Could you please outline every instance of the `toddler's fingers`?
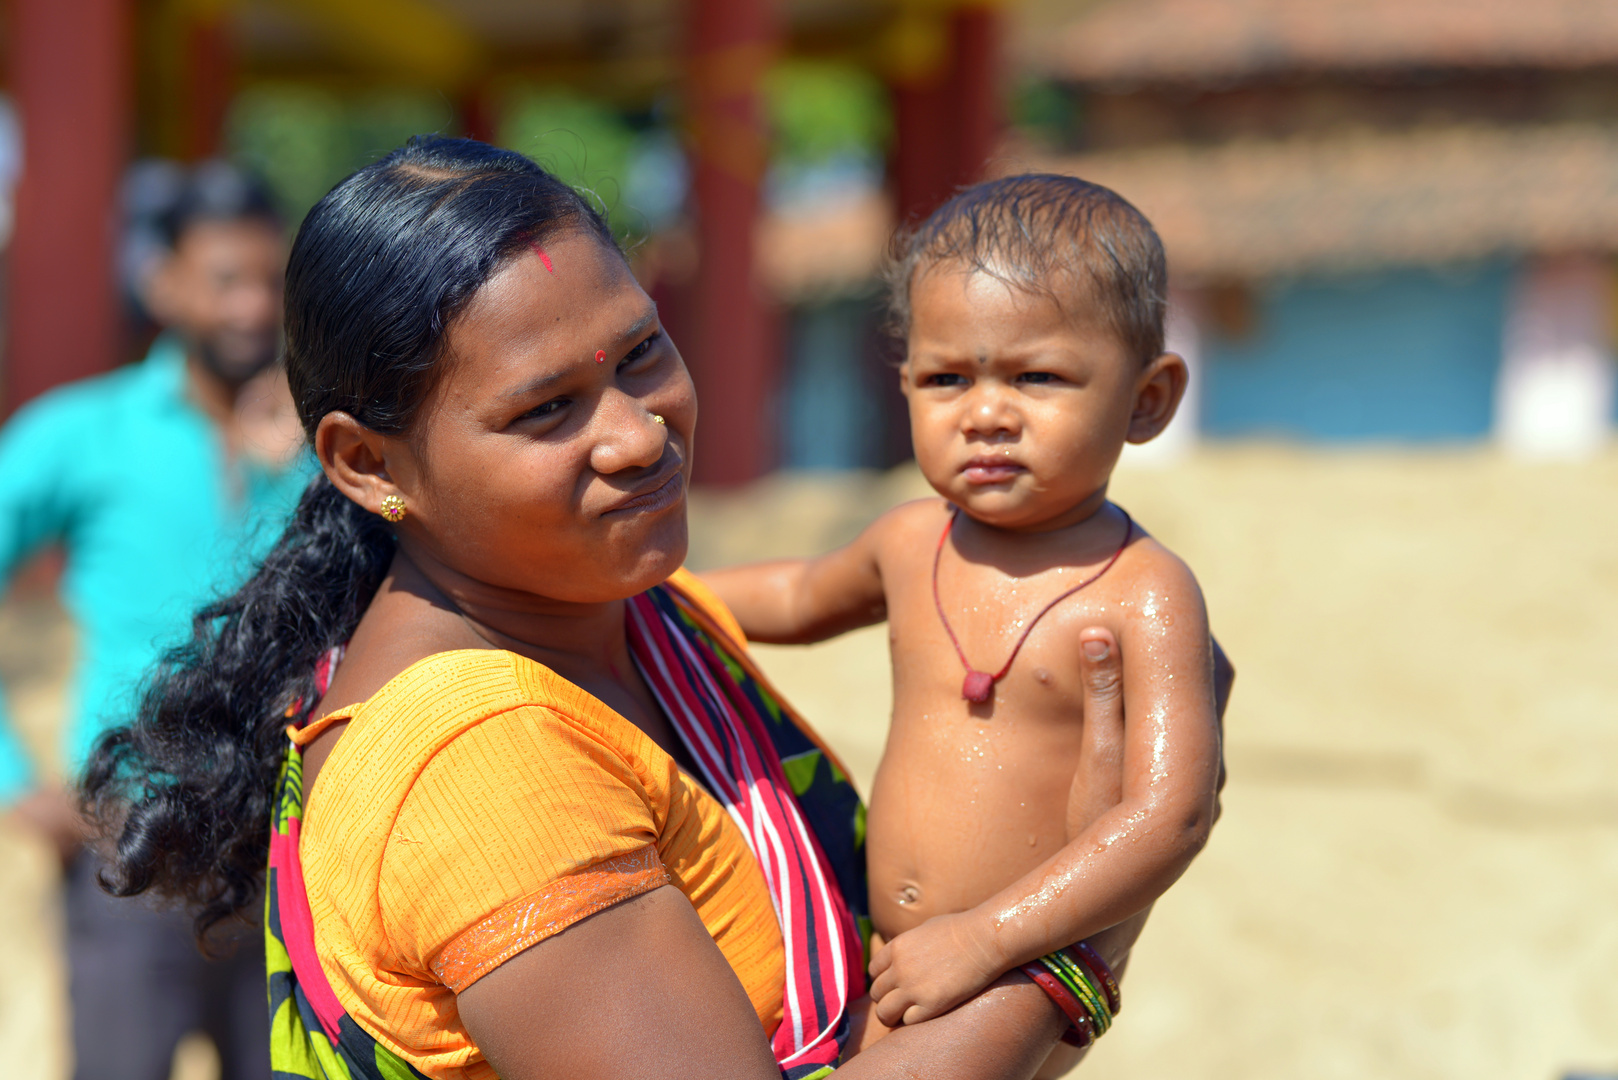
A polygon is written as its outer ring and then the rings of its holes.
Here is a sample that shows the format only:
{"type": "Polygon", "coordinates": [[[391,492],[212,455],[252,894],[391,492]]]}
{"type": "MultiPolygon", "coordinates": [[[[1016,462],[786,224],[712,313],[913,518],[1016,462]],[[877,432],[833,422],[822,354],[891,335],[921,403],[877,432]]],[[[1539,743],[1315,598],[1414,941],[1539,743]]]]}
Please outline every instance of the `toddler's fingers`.
{"type": "Polygon", "coordinates": [[[903,1013],[902,1022],[907,1025],[921,1023],[938,1015],[937,1011],[918,1004],[909,1006],[903,1013]]]}
{"type": "Polygon", "coordinates": [[[871,983],[868,991],[869,995],[874,1002],[879,1002],[897,986],[898,980],[890,969],[875,977],[871,983]]]}
{"type": "Polygon", "coordinates": [[[881,1001],[875,1001],[874,1010],[879,1020],[888,1027],[896,1028],[902,1025],[906,1014],[913,1004],[907,996],[900,993],[888,993],[881,1001]]]}

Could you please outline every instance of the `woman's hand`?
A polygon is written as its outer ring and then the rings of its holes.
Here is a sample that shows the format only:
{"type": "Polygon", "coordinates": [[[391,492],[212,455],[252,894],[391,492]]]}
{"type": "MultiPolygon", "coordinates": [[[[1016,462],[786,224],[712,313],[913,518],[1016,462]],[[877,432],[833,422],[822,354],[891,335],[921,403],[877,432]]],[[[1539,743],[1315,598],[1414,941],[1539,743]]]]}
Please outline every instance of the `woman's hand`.
{"type": "Polygon", "coordinates": [[[52,785],[38,788],[22,798],[6,811],[6,816],[15,820],[47,842],[65,867],[72,862],[89,838],[90,830],[72,796],[60,787],[52,785]]]}

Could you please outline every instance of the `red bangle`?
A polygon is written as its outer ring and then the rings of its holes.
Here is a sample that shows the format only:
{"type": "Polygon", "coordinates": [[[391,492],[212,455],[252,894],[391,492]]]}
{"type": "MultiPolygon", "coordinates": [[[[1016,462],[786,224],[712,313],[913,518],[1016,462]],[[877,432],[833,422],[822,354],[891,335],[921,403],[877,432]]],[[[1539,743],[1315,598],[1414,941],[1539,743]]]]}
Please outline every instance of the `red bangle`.
{"type": "Polygon", "coordinates": [[[1080,1048],[1086,1047],[1095,1041],[1095,1028],[1093,1020],[1071,991],[1039,963],[1035,962],[1022,966],[1021,970],[1053,1000],[1070,1020],[1070,1025],[1062,1034],[1061,1041],[1080,1048]]]}
{"type": "Polygon", "coordinates": [[[1085,965],[1096,977],[1104,989],[1111,1013],[1116,1016],[1121,1008],[1121,995],[1119,985],[1113,973],[1095,949],[1085,942],[1080,942],[1071,949],[1085,965]]]}

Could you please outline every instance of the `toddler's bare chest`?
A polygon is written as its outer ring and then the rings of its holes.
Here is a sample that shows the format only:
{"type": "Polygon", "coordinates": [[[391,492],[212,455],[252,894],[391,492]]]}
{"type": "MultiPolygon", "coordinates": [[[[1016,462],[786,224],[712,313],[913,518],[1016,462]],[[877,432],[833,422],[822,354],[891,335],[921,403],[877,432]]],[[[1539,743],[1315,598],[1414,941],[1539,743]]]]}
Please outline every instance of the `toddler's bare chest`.
{"type": "Polygon", "coordinates": [[[1118,633],[1119,606],[1103,591],[1068,596],[1047,611],[1044,605],[1061,593],[1060,580],[1005,588],[991,577],[967,583],[970,587],[933,591],[930,575],[916,572],[888,582],[889,637],[894,680],[894,726],[910,718],[959,717],[1016,726],[1023,735],[1044,743],[1043,735],[1075,745],[1083,717],[1079,633],[1089,626],[1104,625],[1118,633]],[[975,671],[977,686],[967,679],[975,671]]]}

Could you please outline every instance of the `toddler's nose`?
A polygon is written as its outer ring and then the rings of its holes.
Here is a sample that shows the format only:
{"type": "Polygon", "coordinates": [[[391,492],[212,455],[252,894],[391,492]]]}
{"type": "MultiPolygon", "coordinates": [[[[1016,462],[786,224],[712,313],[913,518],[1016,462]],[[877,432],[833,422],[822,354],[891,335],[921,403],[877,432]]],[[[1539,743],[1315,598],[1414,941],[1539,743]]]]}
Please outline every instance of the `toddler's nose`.
{"type": "Polygon", "coordinates": [[[990,435],[1004,433],[1014,433],[1020,428],[1019,419],[1006,394],[992,386],[980,385],[972,389],[964,418],[963,433],[970,435],[990,435]]]}

